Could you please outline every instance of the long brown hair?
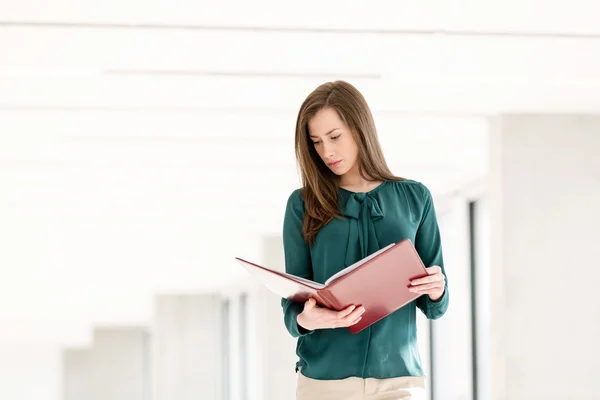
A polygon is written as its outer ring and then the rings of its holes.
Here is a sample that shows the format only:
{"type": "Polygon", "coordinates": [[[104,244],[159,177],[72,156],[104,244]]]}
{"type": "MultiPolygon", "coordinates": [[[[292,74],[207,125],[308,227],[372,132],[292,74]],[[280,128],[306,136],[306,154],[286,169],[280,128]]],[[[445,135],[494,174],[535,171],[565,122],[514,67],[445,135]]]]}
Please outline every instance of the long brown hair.
{"type": "Polygon", "coordinates": [[[305,241],[310,244],[314,244],[316,235],[321,228],[335,218],[341,216],[338,204],[339,177],[332,172],[320,158],[309,138],[308,122],[322,109],[328,107],[333,108],[350,129],[359,149],[359,170],[362,177],[370,181],[392,181],[405,179],[393,175],[387,165],[379,142],[373,117],[369,107],[363,95],[352,85],[344,81],[335,81],[322,84],[309,94],[303,103],[299,111],[296,124],[295,141],[295,148],[296,156],[301,172],[303,188],[303,195],[306,208],[303,224],[303,233],[305,241]]]}

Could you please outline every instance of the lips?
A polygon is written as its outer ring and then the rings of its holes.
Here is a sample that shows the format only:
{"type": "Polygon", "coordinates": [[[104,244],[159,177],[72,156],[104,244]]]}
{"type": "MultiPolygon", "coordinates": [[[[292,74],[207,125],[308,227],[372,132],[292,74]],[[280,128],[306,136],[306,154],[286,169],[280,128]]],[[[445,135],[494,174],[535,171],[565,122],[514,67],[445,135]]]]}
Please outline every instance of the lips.
{"type": "Polygon", "coordinates": [[[338,161],[330,163],[328,163],[328,165],[330,168],[334,168],[338,166],[340,164],[341,160],[338,161]]]}

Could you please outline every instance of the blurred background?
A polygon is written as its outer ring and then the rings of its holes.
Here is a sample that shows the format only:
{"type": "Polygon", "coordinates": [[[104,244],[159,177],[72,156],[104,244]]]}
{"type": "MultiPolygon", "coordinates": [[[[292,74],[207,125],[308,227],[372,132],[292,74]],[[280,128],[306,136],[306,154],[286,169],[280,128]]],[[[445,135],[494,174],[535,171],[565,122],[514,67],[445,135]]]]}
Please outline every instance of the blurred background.
{"type": "Polygon", "coordinates": [[[598,302],[600,239],[600,4],[595,0],[513,1],[352,2],[198,1],[14,1],[0,0],[0,400],[278,400],[295,398],[295,340],[285,331],[279,298],[262,288],[233,258],[237,256],[283,271],[281,229],[287,197],[300,185],[293,146],[296,113],[305,97],[322,82],[343,79],[358,87],[371,106],[386,159],[395,174],[423,182],[434,194],[451,294],[449,311],[438,321],[419,320],[419,342],[431,400],[538,399],[600,399],[600,309],[598,302]]]}

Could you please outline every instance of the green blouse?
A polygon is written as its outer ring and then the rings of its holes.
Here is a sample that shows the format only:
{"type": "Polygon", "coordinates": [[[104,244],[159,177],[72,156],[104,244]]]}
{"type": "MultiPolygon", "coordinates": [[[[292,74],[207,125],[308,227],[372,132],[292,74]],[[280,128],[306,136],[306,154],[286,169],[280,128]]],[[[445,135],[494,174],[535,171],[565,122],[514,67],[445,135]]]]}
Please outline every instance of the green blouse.
{"type": "MultiPolygon", "coordinates": [[[[374,189],[365,193],[358,193],[339,188],[339,208],[346,218],[342,219],[336,218],[319,231],[314,245],[309,245],[303,240],[302,227],[305,208],[301,189],[295,190],[288,199],[283,226],[283,238],[286,272],[322,283],[338,271],[390,244],[409,237],[426,266],[439,265],[445,276],[440,235],[431,193],[425,185],[414,180],[384,181],[374,189]]],[[[342,379],[350,376],[365,378],[371,377],[380,379],[404,376],[423,376],[416,334],[416,310],[417,306],[429,319],[437,319],[447,311],[449,296],[446,278],[446,287],[442,298],[433,302],[428,295],[424,295],[357,334],[351,334],[347,328],[323,329],[308,331],[299,326],[296,319],[304,305],[281,298],[285,325],[292,337],[297,337],[296,353],[299,358],[296,364],[296,373],[301,366],[301,374],[314,379],[342,379]]]]}

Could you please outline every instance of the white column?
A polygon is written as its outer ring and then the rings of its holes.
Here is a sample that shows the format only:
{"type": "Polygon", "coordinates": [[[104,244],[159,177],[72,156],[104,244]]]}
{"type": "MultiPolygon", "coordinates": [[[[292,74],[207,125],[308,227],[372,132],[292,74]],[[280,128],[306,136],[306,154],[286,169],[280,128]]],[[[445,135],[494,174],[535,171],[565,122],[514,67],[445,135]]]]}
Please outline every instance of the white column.
{"type": "MultiPolygon", "coordinates": [[[[262,350],[262,367],[263,399],[267,400],[290,399],[295,398],[296,381],[295,364],[297,360],[296,351],[296,341],[285,328],[281,303],[281,298],[266,289],[261,287],[255,294],[258,305],[256,309],[257,313],[256,319],[261,322],[257,325],[259,346],[262,350]]],[[[285,271],[282,238],[276,235],[264,238],[262,248],[262,260],[265,266],[282,271],[285,271]]]]}
{"type": "Polygon", "coordinates": [[[92,351],[88,348],[69,348],[63,350],[62,371],[62,379],[63,383],[62,390],[63,393],[62,400],[74,400],[89,399],[93,398],[91,378],[91,359],[92,351]]]}
{"type": "Polygon", "coordinates": [[[475,361],[476,379],[476,391],[475,399],[480,400],[492,400],[491,373],[491,335],[490,331],[491,323],[491,300],[490,287],[491,283],[490,274],[490,250],[489,201],[487,197],[479,198],[474,205],[473,238],[475,270],[474,271],[475,291],[473,300],[475,304],[475,329],[476,341],[475,345],[476,357],[475,361]]]}
{"type": "Polygon", "coordinates": [[[148,333],[145,328],[131,327],[111,327],[109,328],[96,328],[94,332],[94,341],[91,353],[92,387],[93,400],[150,400],[149,363],[149,352],[148,333]]]}
{"type": "Polygon", "coordinates": [[[443,207],[439,207],[438,218],[440,229],[445,268],[447,273],[450,298],[449,308],[442,318],[432,321],[432,335],[431,339],[434,358],[432,368],[432,398],[442,400],[473,399],[472,386],[472,344],[471,311],[472,304],[469,241],[469,199],[464,194],[456,193],[451,197],[447,198],[443,207]]]}
{"type": "Polygon", "coordinates": [[[490,207],[491,216],[492,380],[494,400],[546,399],[595,399],[600,392],[600,344],[600,309],[598,296],[600,247],[600,116],[505,116],[492,120],[490,207]]]}
{"type": "Polygon", "coordinates": [[[155,305],[153,328],[153,375],[154,393],[153,400],[171,400],[222,399],[223,389],[222,308],[222,299],[217,294],[192,294],[188,295],[161,295],[156,298],[155,305]]]}
{"type": "MultiPolygon", "coordinates": [[[[231,282],[219,291],[228,303],[227,333],[225,337],[227,350],[228,400],[274,400],[295,398],[296,382],[295,365],[297,358],[295,354],[296,341],[287,331],[284,324],[281,298],[269,291],[252,274],[246,273],[237,281],[231,282]]],[[[284,271],[283,251],[281,235],[261,238],[260,255],[254,261],[269,268],[284,271]]]]}
{"type": "MultiPolygon", "coordinates": [[[[295,398],[296,384],[295,364],[297,359],[295,352],[296,341],[285,328],[281,303],[281,298],[271,292],[249,274],[219,291],[228,301],[228,323],[227,348],[229,352],[228,363],[229,400],[274,400],[295,398]]],[[[283,250],[281,236],[269,236],[261,239],[261,255],[255,261],[264,266],[284,272],[283,250]]]]}
{"type": "Polygon", "coordinates": [[[228,357],[228,367],[226,371],[228,379],[227,389],[228,393],[227,400],[242,400],[245,392],[244,384],[248,370],[244,365],[247,354],[242,354],[244,346],[244,342],[248,334],[248,329],[242,329],[241,323],[242,321],[240,302],[240,297],[246,288],[232,285],[227,295],[228,312],[227,327],[228,333],[226,346],[228,357]]]}

